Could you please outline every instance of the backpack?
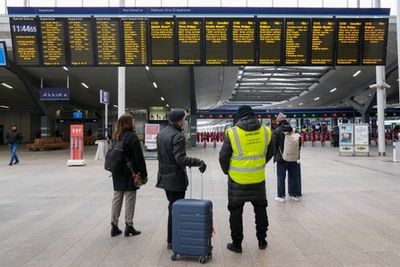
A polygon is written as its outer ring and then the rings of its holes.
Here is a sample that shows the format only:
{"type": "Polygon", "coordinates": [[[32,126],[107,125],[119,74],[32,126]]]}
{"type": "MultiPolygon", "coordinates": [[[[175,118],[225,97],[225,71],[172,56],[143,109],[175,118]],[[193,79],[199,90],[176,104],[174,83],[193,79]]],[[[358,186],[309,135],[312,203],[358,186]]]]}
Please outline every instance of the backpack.
{"type": "Polygon", "coordinates": [[[284,146],[283,153],[281,150],[282,158],[286,161],[291,162],[295,162],[300,159],[300,135],[297,133],[285,133],[284,146]]]}
{"type": "Polygon", "coordinates": [[[126,133],[122,138],[122,139],[118,141],[114,141],[111,147],[107,152],[105,158],[105,162],[104,166],[105,170],[109,171],[114,174],[119,172],[124,169],[126,165],[127,167],[127,159],[124,152],[124,143],[126,135],[126,133]]]}

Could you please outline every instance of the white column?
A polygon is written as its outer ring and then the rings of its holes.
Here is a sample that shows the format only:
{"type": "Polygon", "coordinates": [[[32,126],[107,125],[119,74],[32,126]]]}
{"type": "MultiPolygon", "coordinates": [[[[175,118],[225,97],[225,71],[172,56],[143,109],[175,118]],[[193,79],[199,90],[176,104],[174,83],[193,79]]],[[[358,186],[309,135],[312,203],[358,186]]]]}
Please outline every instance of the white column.
{"type": "MultiPolygon", "coordinates": [[[[397,44],[400,44],[400,0],[397,0],[397,7],[396,24],[397,40],[397,44]]],[[[397,48],[398,62],[400,62],[400,45],[397,45],[397,48]]],[[[400,102],[400,78],[399,80],[399,104],[400,102]]],[[[398,68],[398,77],[400,77],[400,68],[398,68]]]]}
{"type": "Polygon", "coordinates": [[[384,111],[386,103],[386,98],[385,100],[386,95],[385,78],[385,67],[383,66],[377,66],[376,69],[376,76],[377,104],[377,110],[378,142],[378,146],[379,156],[386,156],[385,136],[384,115],[384,111]]]}
{"type": "Polygon", "coordinates": [[[125,81],[125,77],[126,67],[118,67],[118,118],[124,114],[125,112],[125,100],[126,94],[125,81]]]}

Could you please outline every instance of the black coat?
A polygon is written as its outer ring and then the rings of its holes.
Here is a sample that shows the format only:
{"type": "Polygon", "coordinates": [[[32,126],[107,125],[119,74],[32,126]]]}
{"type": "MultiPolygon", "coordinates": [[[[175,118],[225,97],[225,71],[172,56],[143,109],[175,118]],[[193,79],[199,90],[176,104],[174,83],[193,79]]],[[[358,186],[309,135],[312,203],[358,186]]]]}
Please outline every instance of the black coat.
{"type": "Polygon", "coordinates": [[[21,132],[15,131],[17,132],[12,131],[8,131],[6,135],[6,139],[8,144],[13,144],[20,143],[22,141],[22,137],[20,133],[21,132]]]}
{"type": "MultiPolygon", "coordinates": [[[[130,161],[135,172],[135,173],[140,172],[142,177],[147,177],[147,172],[146,165],[139,139],[135,132],[131,131],[124,134],[124,150],[125,154],[130,161]]],[[[124,165],[126,167],[120,171],[122,172],[113,173],[113,186],[115,191],[134,191],[138,189],[133,182],[132,174],[128,167],[124,165]]]]}
{"type": "MultiPolygon", "coordinates": [[[[266,199],[265,181],[261,182],[261,183],[245,185],[239,184],[234,181],[229,177],[228,182],[228,199],[230,203],[237,202],[242,202],[249,201],[266,199]]],[[[221,168],[224,173],[228,175],[230,164],[230,160],[233,152],[229,136],[225,138],[225,139],[219,155],[219,160],[221,168]]],[[[238,127],[246,131],[253,131],[257,130],[261,127],[261,123],[254,117],[245,117],[237,121],[237,127],[238,127]]],[[[274,154],[273,140],[271,140],[268,146],[266,157],[266,162],[268,163],[274,154]]]]}
{"type": "Polygon", "coordinates": [[[157,136],[157,143],[159,167],[156,187],[171,191],[186,191],[188,184],[188,179],[186,171],[186,166],[199,166],[201,162],[200,159],[188,157],[186,155],[186,144],[184,135],[182,134],[182,130],[172,124],[168,124],[157,136]]]}
{"type": "Polygon", "coordinates": [[[282,153],[284,149],[284,144],[285,134],[283,133],[288,133],[292,132],[292,127],[286,122],[285,122],[281,124],[273,131],[273,141],[275,152],[274,158],[274,162],[284,162],[283,158],[282,157],[282,153]]]}

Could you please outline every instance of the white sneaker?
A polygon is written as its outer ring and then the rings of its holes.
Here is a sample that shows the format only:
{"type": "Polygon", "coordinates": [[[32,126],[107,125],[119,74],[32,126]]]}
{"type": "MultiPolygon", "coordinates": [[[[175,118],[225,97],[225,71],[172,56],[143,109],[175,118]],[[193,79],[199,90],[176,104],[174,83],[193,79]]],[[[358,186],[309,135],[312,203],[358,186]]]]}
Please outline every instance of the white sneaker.
{"type": "Polygon", "coordinates": [[[300,198],[298,197],[292,197],[292,200],[295,202],[299,202],[300,200],[300,198]]]}
{"type": "Polygon", "coordinates": [[[277,197],[275,197],[275,201],[279,202],[283,202],[281,203],[285,202],[285,198],[277,197]]]}

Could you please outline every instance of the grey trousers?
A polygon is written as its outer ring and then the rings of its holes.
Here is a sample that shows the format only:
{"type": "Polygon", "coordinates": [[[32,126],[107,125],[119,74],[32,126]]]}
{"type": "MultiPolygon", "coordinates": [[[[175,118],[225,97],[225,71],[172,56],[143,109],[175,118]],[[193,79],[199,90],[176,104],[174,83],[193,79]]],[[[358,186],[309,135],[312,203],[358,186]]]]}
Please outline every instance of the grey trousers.
{"type": "Polygon", "coordinates": [[[117,226],[120,215],[122,207],[123,201],[124,195],[125,197],[125,220],[126,224],[131,225],[133,225],[133,218],[135,210],[136,196],[136,191],[114,191],[114,195],[112,203],[111,216],[111,223],[116,224],[117,226]]]}

